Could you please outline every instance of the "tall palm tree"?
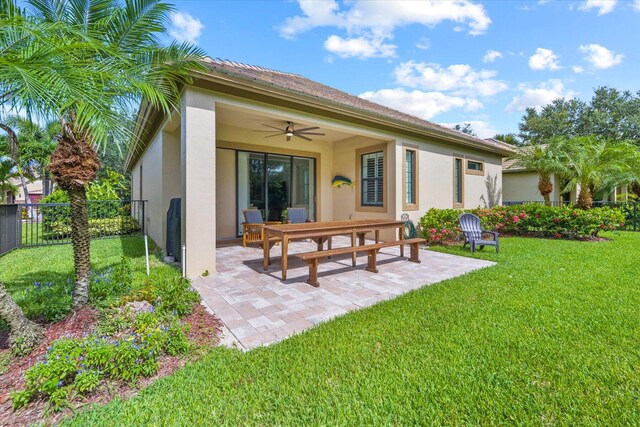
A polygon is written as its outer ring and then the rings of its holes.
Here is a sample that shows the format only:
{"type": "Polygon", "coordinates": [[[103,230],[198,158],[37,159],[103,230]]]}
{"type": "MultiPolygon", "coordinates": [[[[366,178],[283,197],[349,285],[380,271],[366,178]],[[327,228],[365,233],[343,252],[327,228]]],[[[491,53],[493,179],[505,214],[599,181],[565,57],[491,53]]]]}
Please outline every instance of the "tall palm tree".
{"type": "Polygon", "coordinates": [[[565,191],[580,187],[576,205],[582,209],[589,209],[592,205],[594,193],[598,191],[611,191],[617,186],[640,181],[640,152],[637,146],[624,141],[619,142],[599,139],[594,136],[583,136],[558,141],[558,149],[560,162],[562,166],[561,175],[568,181],[565,191]]]}
{"type": "MultiPolygon", "coordinates": [[[[74,307],[87,303],[90,271],[90,244],[87,210],[86,186],[95,179],[100,163],[95,149],[109,141],[127,139],[130,127],[125,123],[142,100],[150,103],[167,114],[179,103],[179,91],[182,84],[190,80],[192,71],[201,69],[202,51],[188,44],[175,44],[163,47],[158,40],[166,33],[166,26],[172,6],[157,0],[28,0],[31,14],[25,19],[34,21],[54,34],[55,47],[51,49],[64,67],[64,81],[39,82],[55,95],[52,100],[32,99],[30,91],[20,102],[27,105],[31,104],[59,116],[61,129],[49,168],[58,186],[67,192],[70,201],[72,221],[72,238],[76,278],[74,296],[74,307]],[[63,44],[65,49],[56,49],[63,44]]],[[[0,68],[0,83],[3,78],[0,68]]]]}
{"type": "Polygon", "coordinates": [[[553,183],[550,175],[559,172],[562,168],[557,153],[556,144],[552,142],[548,144],[538,144],[520,147],[517,152],[510,157],[513,162],[511,167],[522,168],[528,170],[535,171],[539,176],[537,188],[543,198],[545,205],[551,205],[550,195],[553,190],[553,183]]]}

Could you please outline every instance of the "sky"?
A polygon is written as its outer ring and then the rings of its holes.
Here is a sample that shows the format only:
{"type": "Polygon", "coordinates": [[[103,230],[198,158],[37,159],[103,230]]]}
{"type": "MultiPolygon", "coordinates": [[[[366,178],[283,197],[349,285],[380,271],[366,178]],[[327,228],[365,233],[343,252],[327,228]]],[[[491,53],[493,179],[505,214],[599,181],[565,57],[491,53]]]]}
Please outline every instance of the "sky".
{"type": "Polygon", "coordinates": [[[635,92],[640,90],[640,0],[440,1],[315,0],[257,1],[173,0],[176,9],[171,18],[170,35],[177,40],[194,42],[211,56],[295,73],[341,90],[436,123],[452,126],[458,123],[470,123],[480,137],[487,138],[499,133],[517,132],[525,108],[542,106],[560,97],[576,97],[589,101],[596,87],[607,86],[635,92]]]}

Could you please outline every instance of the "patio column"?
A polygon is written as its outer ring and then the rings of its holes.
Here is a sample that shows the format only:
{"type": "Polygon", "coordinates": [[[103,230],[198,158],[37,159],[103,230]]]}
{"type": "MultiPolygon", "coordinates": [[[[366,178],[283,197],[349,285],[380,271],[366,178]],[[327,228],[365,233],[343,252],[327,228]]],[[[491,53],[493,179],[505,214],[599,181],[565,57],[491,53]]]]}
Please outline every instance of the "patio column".
{"type": "Polygon", "coordinates": [[[186,247],[186,277],[197,277],[207,270],[212,273],[215,271],[216,259],[215,253],[216,233],[215,179],[216,175],[216,137],[215,98],[206,92],[187,87],[182,95],[181,110],[181,140],[182,204],[182,240],[186,247]]]}

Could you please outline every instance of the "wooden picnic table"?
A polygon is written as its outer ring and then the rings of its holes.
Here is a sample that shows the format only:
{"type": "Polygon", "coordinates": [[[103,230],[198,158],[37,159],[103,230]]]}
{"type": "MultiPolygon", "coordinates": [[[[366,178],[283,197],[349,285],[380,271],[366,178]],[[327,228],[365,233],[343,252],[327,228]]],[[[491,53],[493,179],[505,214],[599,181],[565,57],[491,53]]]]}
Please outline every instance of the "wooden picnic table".
{"type": "MultiPolygon", "coordinates": [[[[357,240],[360,245],[364,245],[366,232],[374,232],[376,242],[378,244],[380,229],[398,228],[398,240],[404,240],[403,227],[404,222],[399,220],[379,219],[368,219],[366,220],[346,220],[322,222],[314,222],[291,224],[263,225],[263,244],[264,258],[263,262],[264,270],[267,271],[270,260],[270,249],[273,245],[273,237],[281,238],[281,258],[282,280],[286,280],[288,261],[288,245],[291,240],[311,239],[316,243],[319,251],[323,250],[324,243],[328,241],[328,249],[330,249],[331,237],[339,235],[351,235],[351,245],[355,247],[357,240]]],[[[356,254],[355,251],[352,255],[352,265],[356,267],[356,254]]],[[[404,257],[404,245],[400,245],[400,255],[404,257]]]]}

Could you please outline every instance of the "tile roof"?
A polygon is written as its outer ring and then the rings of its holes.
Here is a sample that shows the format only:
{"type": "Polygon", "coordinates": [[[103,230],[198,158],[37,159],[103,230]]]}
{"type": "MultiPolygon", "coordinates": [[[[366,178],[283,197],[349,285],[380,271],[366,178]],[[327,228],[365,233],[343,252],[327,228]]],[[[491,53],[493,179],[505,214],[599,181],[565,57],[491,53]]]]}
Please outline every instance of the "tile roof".
{"type": "Polygon", "coordinates": [[[392,120],[401,124],[409,125],[438,134],[452,136],[458,139],[469,142],[477,146],[484,146],[493,151],[504,152],[513,151],[513,147],[501,141],[490,139],[485,140],[462,133],[441,125],[392,109],[298,75],[257,66],[219,59],[214,59],[207,57],[204,62],[212,74],[219,73],[265,85],[289,92],[309,97],[313,97],[329,105],[334,104],[353,111],[392,120]]]}

